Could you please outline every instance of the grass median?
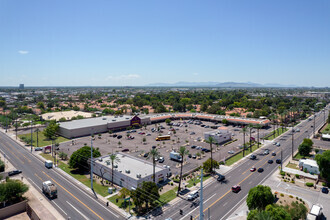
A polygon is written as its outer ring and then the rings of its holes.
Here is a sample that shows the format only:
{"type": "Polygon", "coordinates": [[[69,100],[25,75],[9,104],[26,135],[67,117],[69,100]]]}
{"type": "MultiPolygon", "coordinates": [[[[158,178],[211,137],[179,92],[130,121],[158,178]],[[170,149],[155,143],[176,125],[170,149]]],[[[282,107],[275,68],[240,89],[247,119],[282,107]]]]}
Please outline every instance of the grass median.
{"type": "MultiPolygon", "coordinates": [[[[38,146],[40,147],[47,146],[52,144],[52,141],[48,139],[44,136],[43,132],[38,132],[38,146]]],[[[24,142],[28,144],[30,144],[31,140],[31,135],[30,133],[28,134],[22,134],[17,136],[24,142]]],[[[32,135],[33,143],[32,143],[34,147],[37,147],[37,132],[33,132],[32,135]]],[[[69,141],[69,139],[60,136],[56,138],[55,143],[59,143],[67,141],[69,141]]]]}
{"type": "Polygon", "coordinates": [[[272,131],[273,134],[263,139],[268,140],[272,140],[284,133],[289,129],[282,127],[284,128],[279,128],[275,130],[275,133],[272,131]]]}

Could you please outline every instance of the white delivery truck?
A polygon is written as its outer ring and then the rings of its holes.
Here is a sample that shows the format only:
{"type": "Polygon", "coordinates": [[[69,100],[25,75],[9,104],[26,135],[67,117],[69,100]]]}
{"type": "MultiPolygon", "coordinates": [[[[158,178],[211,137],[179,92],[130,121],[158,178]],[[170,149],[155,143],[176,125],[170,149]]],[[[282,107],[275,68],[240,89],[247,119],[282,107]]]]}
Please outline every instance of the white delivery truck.
{"type": "Polygon", "coordinates": [[[46,160],[45,163],[45,167],[49,169],[53,167],[53,162],[50,160],[46,160]]]}
{"type": "Polygon", "coordinates": [[[322,208],[318,205],[316,205],[314,204],[311,209],[309,214],[307,216],[307,220],[315,220],[320,218],[322,214],[322,208]]]}
{"type": "Polygon", "coordinates": [[[42,187],[42,192],[48,196],[50,198],[57,198],[57,187],[52,182],[48,180],[48,181],[43,182],[42,187]]]}
{"type": "Polygon", "coordinates": [[[176,161],[181,162],[182,160],[182,159],[179,153],[173,151],[171,152],[170,153],[170,159],[176,161]]]}

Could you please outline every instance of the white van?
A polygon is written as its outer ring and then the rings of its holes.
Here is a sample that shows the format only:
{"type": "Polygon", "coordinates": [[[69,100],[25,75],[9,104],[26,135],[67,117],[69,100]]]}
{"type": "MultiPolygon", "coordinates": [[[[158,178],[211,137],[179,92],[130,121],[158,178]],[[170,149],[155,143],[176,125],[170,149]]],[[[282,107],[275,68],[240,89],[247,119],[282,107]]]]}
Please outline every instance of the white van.
{"type": "Polygon", "coordinates": [[[190,192],[187,197],[187,198],[189,201],[193,200],[199,196],[198,190],[197,190],[190,192]]]}

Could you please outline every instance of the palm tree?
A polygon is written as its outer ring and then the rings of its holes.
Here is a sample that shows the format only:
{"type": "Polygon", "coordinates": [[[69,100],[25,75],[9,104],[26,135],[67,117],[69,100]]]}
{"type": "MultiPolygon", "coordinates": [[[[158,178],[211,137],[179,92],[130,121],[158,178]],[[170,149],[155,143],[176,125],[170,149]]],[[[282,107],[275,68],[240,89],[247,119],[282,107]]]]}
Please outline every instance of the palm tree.
{"type": "MultiPolygon", "coordinates": [[[[35,131],[37,132],[37,148],[38,146],[38,132],[40,131],[38,127],[35,131]]],[[[16,129],[17,129],[17,128],[16,127],[16,129]]]]}
{"type": "Polygon", "coordinates": [[[178,196],[181,188],[182,175],[183,165],[184,157],[189,154],[189,151],[185,148],[187,147],[181,146],[179,150],[179,153],[181,157],[181,161],[180,176],[179,186],[178,189],[177,194],[178,196]]]}
{"type": "Polygon", "coordinates": [[[111,155],[110,153],[110,157],[112,168],[111,168],[112,170],[111,175],[112,173],[112,178],[111,183],[112,181],[112,185],[113,187],[113,183],[114,169],[114,164],[120,162],[120,160],[117,156],[117,155],[112,153],[111,155]]]}
{"type": "Polygon", "coordinates": [[[207,140],[208,141],[210,145],[211,157],[211,173],[213,173],[213,159],[212,144],[214,143],[215,139],[211,136],[209,136],[207,140]]]}
{"type": "Polygon", "coordinates": [[[251,133],[254,126],[252,125],[254,124],[249,124],[248,127],[249,127],[250,135],[249,140],[250,138],[249,142],[250,152],[252,152],[252,141],[251,136],[252,138],[251,133]]]}
{"type": "Polygon", "coordinates": [[[257,146],[259,149],[259,130],[260,130],[262,126],[260,124],[256,124],[255,127],[257,130],[257,146]]]}
{"type": "Polygon", "coordinates": [[[160,154],[158,150],[157,150],[155,146],[153,146],[151,150],[149,152],[147,159],[152,158],[153,164],[153,181],[155,184],[155,172],[156,160],[154,160],[160,156],[160,154]]]}
{"type": "Polygon", "coordinates": [[[245,134],[247,130],[245,127],[243,127],[241,132],[243,133],[243,158],[245,155],[245,134]]]}

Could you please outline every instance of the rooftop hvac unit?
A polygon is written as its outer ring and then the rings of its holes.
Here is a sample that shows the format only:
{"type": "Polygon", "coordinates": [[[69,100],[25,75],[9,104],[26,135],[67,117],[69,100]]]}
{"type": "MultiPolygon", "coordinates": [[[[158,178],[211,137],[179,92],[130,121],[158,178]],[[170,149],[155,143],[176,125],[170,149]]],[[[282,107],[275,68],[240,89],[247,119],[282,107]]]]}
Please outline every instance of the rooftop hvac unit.
{"type": "Polygon", "coordinates": [[[137,174],[136,176],[137,178],[141,178],[141,174],[137,174]]]}
{"type": "Polygon", "coordinates": [[[130,170],[126,169],[125,171],[128,175],[130,172],[130,170]]]}

